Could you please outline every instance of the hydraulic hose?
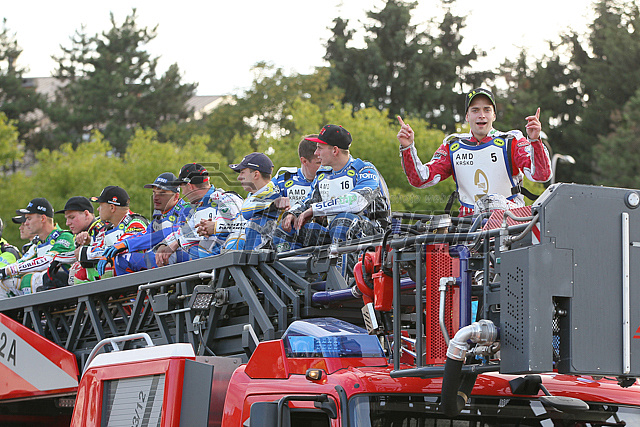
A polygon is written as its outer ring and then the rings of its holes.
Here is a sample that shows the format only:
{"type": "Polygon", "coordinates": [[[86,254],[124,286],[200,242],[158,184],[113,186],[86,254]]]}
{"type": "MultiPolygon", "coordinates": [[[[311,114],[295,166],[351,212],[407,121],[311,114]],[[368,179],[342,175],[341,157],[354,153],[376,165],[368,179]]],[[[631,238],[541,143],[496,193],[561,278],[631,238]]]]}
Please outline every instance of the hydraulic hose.
{"type": "MultiPolygon", "coordinates": [[[[316,292],[311,296],[312,300],[312,304],[325,305],[342,301],[361,298],[362,294],[355,284],[353,287],[346,289],[327,291],[320,291],[316,292]]],[[[401,281],[401,290],[403,291],[413,289],[415,288],[415,282],[409,278],[403,278],[401,281]]]]}
{"type": "Polygon", "coordinates": [[[469,346],[468,341],[473,343],[490,344],[495,342],[498,337],[498,329],[491,321],[483,319],[459,330],[449,342],[442,383],[441,398],[442,409],[445,414],[450,417],[456,416],[464,407],[467,402],[474,384],[476,375],[462,375],[462,369],[469,346]]]}

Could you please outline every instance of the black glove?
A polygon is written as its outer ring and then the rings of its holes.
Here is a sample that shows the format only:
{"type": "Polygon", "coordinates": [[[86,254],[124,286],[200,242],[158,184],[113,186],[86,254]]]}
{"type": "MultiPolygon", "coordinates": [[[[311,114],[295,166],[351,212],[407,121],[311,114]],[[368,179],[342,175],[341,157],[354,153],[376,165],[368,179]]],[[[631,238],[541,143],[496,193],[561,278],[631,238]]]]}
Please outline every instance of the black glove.
{"type": "Polygon", "coordinates": [[[56,274],[60,268],[61,264],[60,262],[54,260],[49,265],[47,273],[50,279],[51,278],[52,279],[56,274]]]}

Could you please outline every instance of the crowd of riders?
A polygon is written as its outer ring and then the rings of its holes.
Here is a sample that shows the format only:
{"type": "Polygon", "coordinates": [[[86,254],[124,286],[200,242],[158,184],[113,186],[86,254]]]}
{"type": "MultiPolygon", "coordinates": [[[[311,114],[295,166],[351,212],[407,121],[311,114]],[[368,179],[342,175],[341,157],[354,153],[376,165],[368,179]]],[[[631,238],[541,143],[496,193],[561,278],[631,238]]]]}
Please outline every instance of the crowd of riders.
{"type": "MultiPolygon", "coordinates": [[[[282,167],[273,175],[274,165],[266,154],[256,152],[246,155],[239,163],[229,165],[230,173],[236,174],[244,195],[218,187],[205,167],[197,162],[184,165],[177,174],[167,171],[160,173],[153,182],[144,186],[152,192],[153,210],[151,219],[132,211],[127,190],[117,186],[107,185],[98,196],[72,196],[61,210],[55,211],[45,197],[35,197],[26,207],[18,209],[12,221],[20,226],[20,236],[29,242],[19,249],[0,239],[0,298],[18,296],[220,254],[227,251],[268,249],[282,252],[382,233],[390,224],[391,205],[384,179],[372,163],[351,156],[352,135],[345,128],[328,123],[318,134],[304,136],[298,146],[300,167],[282,167]],[[67,230],[59,227],[63,217],[67,230]]],[[[428,163],[421,163],[415,148],[413,129],[399,117],[400,162],[411,185],[424,189],[452,176],[456,183],[461,215],[470,215],[488,200],[498,208],[505,209],[524,205],[522,194],[523,175],[532,181],[545,182],[551,178],[551,164],[547,150],[540,138],[539,112],[526,118],[526,136],[519,130],[504,132],[495,130],[496,106],[493,94],[484,88],[477,88],[465,95],[465,110],[470,132],[448,135],[428,163]]]]}

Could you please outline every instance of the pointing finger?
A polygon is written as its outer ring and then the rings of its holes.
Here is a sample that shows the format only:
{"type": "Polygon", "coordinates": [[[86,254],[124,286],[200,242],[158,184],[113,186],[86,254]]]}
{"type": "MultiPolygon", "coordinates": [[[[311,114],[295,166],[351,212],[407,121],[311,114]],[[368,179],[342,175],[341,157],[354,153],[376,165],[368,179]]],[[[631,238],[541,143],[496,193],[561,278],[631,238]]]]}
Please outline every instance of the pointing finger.
{"type": "Polygon", "coordinates": [[[402,121],[404,120],[400,117],[402,116],[397,116],[397,118],[399,122],[402,125],[400,126],[404,126],[406,124],[402,121]]]}
{"type": "Polygon", "coordinates": [[[540,115],[540,107],[538,107],[536,113],[536,119],[539,119],[540,115]]]}

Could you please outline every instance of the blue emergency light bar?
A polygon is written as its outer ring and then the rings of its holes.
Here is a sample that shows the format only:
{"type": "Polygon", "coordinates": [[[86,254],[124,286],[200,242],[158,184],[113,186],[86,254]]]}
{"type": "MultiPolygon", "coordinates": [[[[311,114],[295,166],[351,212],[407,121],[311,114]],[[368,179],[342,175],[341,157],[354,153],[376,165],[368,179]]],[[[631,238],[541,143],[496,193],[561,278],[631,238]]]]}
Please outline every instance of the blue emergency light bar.
{"type": "Polygon", "coordinates": [[[308,358],[325,357],[330,358],[353,357],[365,358],[380,357],[384,358],[385,354],[377,337],[369,334],[362,328],[334,318],[319,318],[296,321],[291,324],[283,336],[286,355],[290,358],[308,358]]]}

